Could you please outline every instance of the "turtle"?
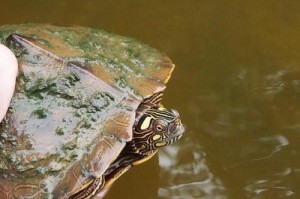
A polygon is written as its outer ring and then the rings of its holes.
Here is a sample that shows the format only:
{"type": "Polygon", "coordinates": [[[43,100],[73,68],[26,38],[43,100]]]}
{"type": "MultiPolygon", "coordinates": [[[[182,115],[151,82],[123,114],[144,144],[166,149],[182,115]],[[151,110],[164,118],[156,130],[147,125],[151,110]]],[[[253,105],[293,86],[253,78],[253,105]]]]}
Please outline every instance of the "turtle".
{"type": "Polygon", "coordinates": [[[178,111],[171,109],[166,109],[161,103],[164,90],[174,68],[172,61],[163,53],[135,39],[111,33],[100,29],[77,26],[68,26],[48,24],[20,24],[0,26],[0,43],[5,45],[13,51],[18,60],[19,70],[15,92],[6,116],[0,125],[0,198],[6,199],[13,198],[34,198],[74,199],[93,198],[107,190],[113,182],[134,165],[138,165],[154,156],[158,149],[176,141],[182,136],[184,129],[178,111]]]}

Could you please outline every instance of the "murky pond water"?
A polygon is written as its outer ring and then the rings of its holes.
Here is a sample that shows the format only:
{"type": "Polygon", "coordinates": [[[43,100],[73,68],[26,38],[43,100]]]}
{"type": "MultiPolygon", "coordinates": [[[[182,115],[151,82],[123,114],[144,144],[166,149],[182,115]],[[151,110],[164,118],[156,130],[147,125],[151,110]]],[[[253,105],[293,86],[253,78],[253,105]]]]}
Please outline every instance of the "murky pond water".
{"type": "Polygon", "coordinates": [[[64,24],[75,24],[100,28],[139,39],[167,53],[177,66],[166,92],[164,100],[165,106],[178,109],[186,127],[186,132],[181,141],[160,151],[159,155],[144,164],[132,169],[116,182],[106,197],[110,199],[121,198],[236,198],[299,198],[300,192],[300,44],[300,3],[296,1],[203,1],[197,0],[177,1],[173,0],[133,1],[116,1],[98,0],[83,1],[75,0],[63,1],[59,0],[45,1],[0,0],[1,15],[0,25],[30,22],[48,22],[64,24]]]}

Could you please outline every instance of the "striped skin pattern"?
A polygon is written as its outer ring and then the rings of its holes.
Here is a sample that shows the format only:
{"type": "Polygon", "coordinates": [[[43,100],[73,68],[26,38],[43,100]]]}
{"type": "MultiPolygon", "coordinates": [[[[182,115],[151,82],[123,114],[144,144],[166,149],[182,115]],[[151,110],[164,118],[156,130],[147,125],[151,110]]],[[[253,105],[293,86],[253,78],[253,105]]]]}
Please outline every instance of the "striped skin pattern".
{"type": "Polygon", "coordinates": [[[170,110],[163,108],[160,103],[162,99],[163,94],[164,93],[160,92],[155,94],[151,97],[143,102],[137,110],[136,121],[134,128],[134,134],[133,139],[130,143],[126,144],[133,149],[131,150],[141,155],[146,156],[152,153],[159,148],[167,145],[171,144],[176,141],[180,138],[184,130],[183,126],[180,119],[178,112],[175,110],[170,110]]]}

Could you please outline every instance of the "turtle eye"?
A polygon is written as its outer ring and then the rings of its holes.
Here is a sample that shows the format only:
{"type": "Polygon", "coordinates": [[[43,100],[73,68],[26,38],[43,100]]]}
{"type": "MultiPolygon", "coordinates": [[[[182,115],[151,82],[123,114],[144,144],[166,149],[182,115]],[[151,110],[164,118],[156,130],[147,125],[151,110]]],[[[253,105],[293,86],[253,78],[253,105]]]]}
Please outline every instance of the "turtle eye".
{"type": "Polygon", "coordinates": [[[155,127],[155,131],[158,132],[162,132],[166,130],[166,126],[162,124],[157,124],[155,127]]]}
{"type": "Polygon", "coordinates": [[[156,126],[156,130],[160,132],[163,130],[163,126],[159,124],[159,125],[156,126]]]}

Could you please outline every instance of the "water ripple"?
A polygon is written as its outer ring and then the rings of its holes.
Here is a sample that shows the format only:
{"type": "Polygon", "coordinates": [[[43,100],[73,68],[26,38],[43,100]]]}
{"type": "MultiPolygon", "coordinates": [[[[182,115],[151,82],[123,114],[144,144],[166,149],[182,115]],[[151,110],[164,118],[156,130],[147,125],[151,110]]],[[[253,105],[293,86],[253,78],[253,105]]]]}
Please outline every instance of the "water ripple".
{"type": "Polygon", "coordinates": [[[290,187],[286,186],[287,185],[281,181],[283,180],[275,179],[274,180],[268,179],[262,179],[253,182],[246,186],[245,189],[249,198],[257,199],[264,198],[272,198],[270,197],[279,198],[285,198],[294,196],[295,193],[290,187]]]}
{"type": "Polygon", "coordinates": [[[161,183],[160,187],[158,191],[158,197],[161,198],[183,199],[188,198],[218,198],[223,199],[227,198],[225,193],[226,191],[220,179],[214,176],[206,164],[205,153],[202,152],[200,148],[191,144],[191,145],[179,148],[175,145],[167,148],[159,154],[159,160],[161,169],[160,173],[161,179],[165,179],[161,183]]]}

